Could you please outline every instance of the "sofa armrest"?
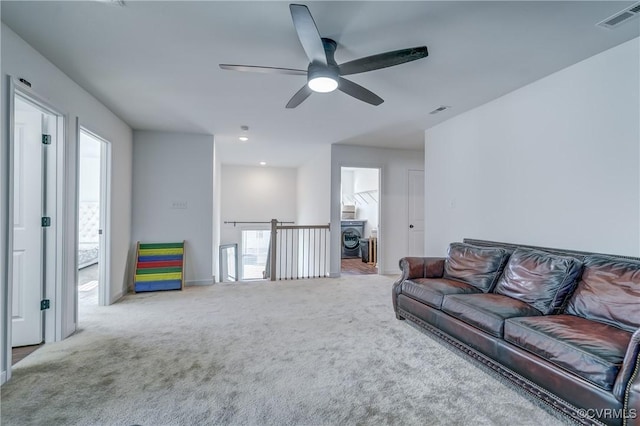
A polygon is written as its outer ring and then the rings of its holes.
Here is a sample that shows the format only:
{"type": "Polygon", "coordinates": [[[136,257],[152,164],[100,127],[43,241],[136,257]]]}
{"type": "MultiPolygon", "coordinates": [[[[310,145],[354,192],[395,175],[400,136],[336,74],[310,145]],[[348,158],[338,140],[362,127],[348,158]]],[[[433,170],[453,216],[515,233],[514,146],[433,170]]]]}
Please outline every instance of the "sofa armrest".
{"type": "Polygon", "coordinates": [[[636,368],[637,360],[640,353],[640,329],[638,329],[632,336],[626,351],[621,368],[616,378],[613,389],[614,396],[620,401],[624,400],[627,385],[636,368]]]}
{"type": "Polygon", "coordinates": [[[445,258],[437,257],[405,257],[399,260],[399,264],[402,274],[400,280],[405,281],[403,280],[418,278],[441,278],[444,273],[444,268],[445,258]]]}
{"type": "Polygon", "coordinates": [[[625,425],[640,425],[640,328],[632,336],[624,358],[622,366],[615,382],[613,391],[616,398],[624,402],[625,416],[625,425]]]}
{"type": "Polygon", "coordinates": [[[402,284],[405,280],[417,278],[441,278],[444,273],[444,266],[445,258],[435,257],[402,257],[399,262],[399,266],[401,270],[401,277],[393,284],[392,293],[392,301],[394,310],[396,313],[396,318],[402,319],[397,312],[397,297],[400,293],[402,284]]]}

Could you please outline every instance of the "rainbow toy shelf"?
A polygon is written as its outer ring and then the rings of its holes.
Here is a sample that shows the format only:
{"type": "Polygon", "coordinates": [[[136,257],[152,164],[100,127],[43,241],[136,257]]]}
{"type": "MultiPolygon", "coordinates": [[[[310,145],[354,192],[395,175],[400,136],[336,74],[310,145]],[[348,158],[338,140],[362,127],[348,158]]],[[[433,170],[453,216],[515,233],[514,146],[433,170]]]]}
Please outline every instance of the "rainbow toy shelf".
{"type": "Polygon", "coordinates": [[[184,248],[184,241],[177,243],[137,243],[136,258],[136,267],[134,279],[134,292],[143,292],[165,290],[182,290],[184,286],[184,267],[185,263],[184,248]]]}

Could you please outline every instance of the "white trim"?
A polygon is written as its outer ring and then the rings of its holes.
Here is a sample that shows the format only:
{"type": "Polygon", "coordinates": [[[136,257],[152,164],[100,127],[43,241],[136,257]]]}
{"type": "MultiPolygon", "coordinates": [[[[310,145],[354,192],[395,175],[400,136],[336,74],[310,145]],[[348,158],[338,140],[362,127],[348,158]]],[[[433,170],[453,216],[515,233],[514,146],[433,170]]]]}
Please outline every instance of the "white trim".
{"type": "MultiPolygon", "coordinates": [[[[77,140],[76,151],[77,153],[76,170],[80,171],[80,144],[81,134],[84,132],[101,143],[100,163],[100,227],[102,230],[101,243],[99,252],[99,306],[105,306],[113,303],[110,297],[111,291],[111,216],[112,150],[112,146],[111,142],[81,124],[79,118],[77,120],[77,140]]],[[[80,179],[78,174],[76,181],[76,211],[78,210],[79,202],[79,183],[80,179]]],[[[76,238],[76,253],[78,246],[78,238],[76,238]]],[[[76,221],[76,227],[79,220],[79,216],[76,221]]],[[[76,271],[78,265],[76,256],[76,271]]]]}
{"type": "Polygon", "coordinates": [[[7,76],[8,83],[7,102],[7,141],[5,151],[7,156],[4,162],[7,168],[6,179],[6,197],[4,205],[7,206],[6,210],[6,222],[4,226],[6,246],[4,246],[6,251],[2,260],[5,272],[3,279],[4,286],[3,293],[3,306],[5,315],[2,330],[2,342],[5,352],[3,357],[4,363],[2,366],[2,384],[11,378],[12,372],[12,314],[13,250],[13,209],[7,207],[13,205],[13,159],[14,117],[15,84],[12,76],[7,76]]]}
{"type": "Polygon", "coordinates": [[[123,291],[120,291],[109,300],[109,304],[113,304],[119,300],[123,297],[124,297],[124,295],[123,291]]]}

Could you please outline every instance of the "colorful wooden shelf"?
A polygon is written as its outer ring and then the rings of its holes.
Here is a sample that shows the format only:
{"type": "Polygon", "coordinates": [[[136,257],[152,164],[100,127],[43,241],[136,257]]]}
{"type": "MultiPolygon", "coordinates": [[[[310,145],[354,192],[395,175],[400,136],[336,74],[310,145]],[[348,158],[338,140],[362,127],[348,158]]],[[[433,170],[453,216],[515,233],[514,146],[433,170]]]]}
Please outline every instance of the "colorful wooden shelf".
{"type": "Polygon", "coordinates": [[[182,290],[184,287],[184,268],[185,262],[184,241],[177,243],[143,243],[137,242],[136,257],[136,266],[134,280],[134,292],[142,292],[168,290],[182,290]]]}

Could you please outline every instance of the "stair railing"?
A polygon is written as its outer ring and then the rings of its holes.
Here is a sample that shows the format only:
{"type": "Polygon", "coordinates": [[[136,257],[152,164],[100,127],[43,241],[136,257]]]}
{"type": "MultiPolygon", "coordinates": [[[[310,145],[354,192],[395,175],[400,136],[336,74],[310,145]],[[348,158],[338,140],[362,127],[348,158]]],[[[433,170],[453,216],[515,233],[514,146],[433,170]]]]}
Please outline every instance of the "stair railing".
{"type": "Polygon", "coordinates": [[[271,233],[270,250],[268,260],[268,275],[271,281],[280,280],[329,277],[330,225],[309,225],[303,226],[282,224],[275,219],[271,219],[271,233]]]}

